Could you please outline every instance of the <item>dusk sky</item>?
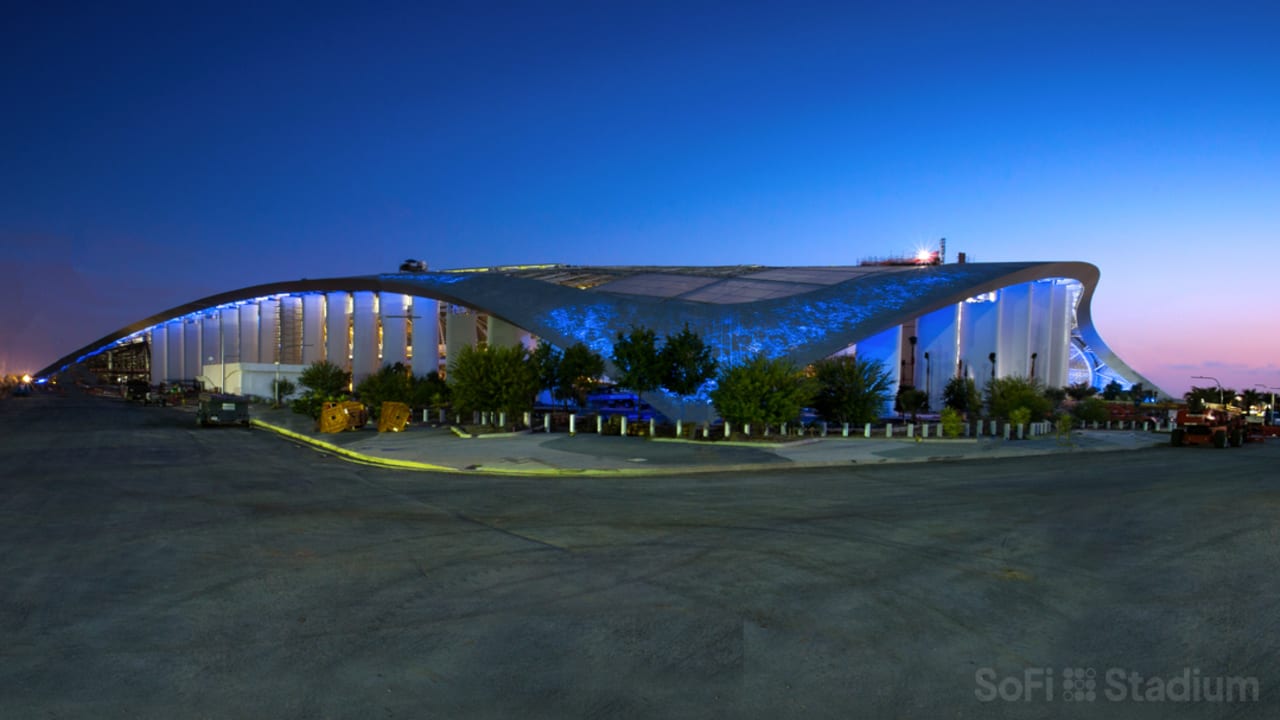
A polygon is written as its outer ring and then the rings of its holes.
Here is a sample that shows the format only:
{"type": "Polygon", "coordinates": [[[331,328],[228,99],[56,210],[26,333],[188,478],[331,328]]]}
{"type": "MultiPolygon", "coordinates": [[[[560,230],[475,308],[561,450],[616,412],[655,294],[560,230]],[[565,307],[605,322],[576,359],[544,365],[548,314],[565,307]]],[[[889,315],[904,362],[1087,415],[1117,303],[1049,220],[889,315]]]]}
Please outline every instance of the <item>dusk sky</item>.
{"type": "Polygon", "coordinates": [[[403,258],[422,258],[435,268],[519,263],[849,265],[869,256],[909,254],[946,236],[949,259],[962,250],[973,261],[1080,260],[1102,269],[1093,315],[1101,335],[1128,363],[1176,395],[1205,374],[1237,389],[1280,383],[1280,13],[1273,4],[1061,2],[988,3],[528,3],[210,4],[18,3],[7,6],[0,26],[0,245],[6,265],[0,288],[0,373],[32,371],[130,322],[199,297],[263,282],[394,271],[403,258]]]}

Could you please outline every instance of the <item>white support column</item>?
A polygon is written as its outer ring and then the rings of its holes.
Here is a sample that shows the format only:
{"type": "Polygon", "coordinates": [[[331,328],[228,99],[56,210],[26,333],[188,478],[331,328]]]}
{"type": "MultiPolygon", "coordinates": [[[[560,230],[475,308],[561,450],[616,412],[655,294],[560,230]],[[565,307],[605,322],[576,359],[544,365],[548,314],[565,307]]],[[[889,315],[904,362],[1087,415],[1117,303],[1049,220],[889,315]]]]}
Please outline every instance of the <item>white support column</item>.
{"type": "Polygon", "coordinates": [[[411,314],[414,315],[412,327],[412,371],[415,376],[427,375],[439,369],[439,345],[438,326],[439,304],[437,300],[413,296],[411,314]]]}
{"type": "Polygon", "coordinates": [[[280,303],[278,299],[271,298],[262,300],[259,305],[258,352],[256,362],[267,363],[273,363],[277,360],[277,356],[281,343],[279,337],[279,319],[280,303]]]}
{"type": "Polygon", "coordinates": [[[1030,317],[1031,287],[1029,283],[1022,283],[1001,289],[998,308],[997,341],[996,345],[998,377],[1015,376],[1028,377],[1030,372],[1030,317]]]}
{"type": "MultiPolygon", "coordinates": [[[[233,362],[247,363],[254,363],[259,362],[259,307],[257,303],[249,303],[239,307],[239,352],[233,362]]],[[[233,363],[232,359],[228,354],[227,361],[233,363]]]]}
{"type": "Polygon", "coordinates": [[[327,355],[324,341],[325,305],[325,296],[313,293],[302,296],[302,363],[308,365],[324,359],[327,355]]]}
{"type": "Polygon", "coordinates": [[[453,363],[463,347],[475,345],[477,341],[476,312],[457,306],[450,306],[446,319],[445,333],[446,337],[446,368],[453,363]]]}
{"type": "Polygon", "coordinates": [[[1035,379],[1048,387],[1061,387],[1065,382],[1060,383],[1052,382],[1053,348],[1050,337],[1050,322],[1053,288],[1053,284],[1046,282],[1030,283],[1029,340],[1029,351],[1034,354],[1032,366],[1035,379]]]}
{"type": "Polygon", "coordinates": [[[381,368],[378,355],[378,346],[376,302],[376,293],[365,291],[353,292],[352,374],[352,385],[357,384],[381,368]]]}
{"type": "MultiPolygon", "coordinates": [[[[224,360],[229,363],[240,361],[240,308],[234,307],[223,308],[220,313],[221,335],[221,347],[215,345],[213,349],[205,353],[206,364],[221,364],[224,360]]],[[[217,385],[221,386],[221,377],[215,379],[211,377],[217,385]]]]}
{"type": "Polygon", "coordinates": [[[333,292],[326,295],[326,328],[325,359],[340,368],[350,370],[350,350],[348,328],[352,306],[351,296],[345,292],[333,292]]]}
{"type": "Polygon", "coordinates": [[[182,380],[193,380],[200,374],[201,362],[201,356],[202,320],[198,317],[186,319],[183,324],[183,367],[182,380]]]}
{"type": "Polygon", "coordinates": [[[151,329],[150,336],[151,370],[151,384],[155,385],[164,381],[167,371],[167,332],[164,324],[158,324],[151,329]]]}
{"type": "Polygon", "coordinates": [[[929,408],[936,410],[942,407],[943,392],[947,384],[956,375],[959,322],[959,308],[953,304],[923,316],[917,321],[918,350],[918,387],[925,389],[929,396],[929,408]]]}
{"type": "Polygon", "coordinates": [[[407,338],[408,316],[412,314],[411,297],[403,294],[385,292],[380,294],[379,306],[382,325],[382,365],[390,365],[407,362],[407,338]]]}
{"type": "Polygon", "coordinates": [[[1047,374],[1043,381],[1048,387],[1061,387],[1067,384],[1071,331],[1071,319],[1072,315],[1071,296],[1068,285],[1059,283],[1052,286],[1048,322],[1048,342],[1050,346],[1047,374]]]}
{"type": "MultiPolygon", "coordinates": [[[[997,351],[998,302],[979,301],[962,303],[960,356],[966,369],[966,373],[973,378],[980,392],[987,384],[992,376],[993,371],[990,354],[997,351]]],[[[998,376],[1001,358],[997,354],[995,370],[998,376]]]]}
{"type": "Polygon", "coordinates": [[[488,321],[488,347],[509,347],[521,343],[521,329],[497,317],[490,315],[488,321]]]}
{"type": "Polygon", "coordinates": [[[203,366],[219,362],[220,352],[220,330],[222,323],[222,314],[219,310],[201,317],[201,332],[202,336],[201,347],[201,353],[199,358],[200,368],[198,375],[208,375],[204,371],[203,366]]]}
{"type": "Polygon", "coordinates": [[[171,320],[165,324],[166,332],[166,364],[164,380],[170,382],[182,379],[184,369],[183,324],[182,320],[171,320]]]}

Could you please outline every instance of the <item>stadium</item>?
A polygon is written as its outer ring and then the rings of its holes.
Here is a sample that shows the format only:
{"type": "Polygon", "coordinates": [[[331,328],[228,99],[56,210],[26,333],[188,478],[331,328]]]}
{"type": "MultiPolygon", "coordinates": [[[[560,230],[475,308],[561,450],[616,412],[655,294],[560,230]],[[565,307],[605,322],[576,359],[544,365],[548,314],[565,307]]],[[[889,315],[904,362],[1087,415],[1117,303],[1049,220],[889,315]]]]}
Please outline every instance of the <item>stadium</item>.
{"type": "MultiPolygon", "coordinates": [[[[913,258],[886,259],[847,266],[592,266],[552,264],[433,270],[409,260],[396,273],[279,282],[244,288],[193,301],[137,321],[64,356],[37,374],[41,380],[68,371],[111,384],[146,378],[149,382],[198,384],[237,393],[270,396],[273,378],[296,378],[308,364],[325,359],[349,370],[355,383],[387,364],[402,362],[417,375],[446,370],[464,345],[533,345],[540,339],[562,348],[580,341],[609,359],[616,335],[636,325],[653,329],[662,337],[688,326],[710,346],[723,367],[759,354],[789,359],[800,367],[833,355],[852,353],[882,361],[897,387],[915,387],[928,392],[931,407],[940,407],[943,388],[953,376],[969,376],[981,385],[992,377],[1025,376],[1054,387],[1080,383],[1158,388],[1112,353],[1094,327],[1089,306],[1100,272],[1085,262],[1025,262],[945,263],[942,251],[913,258]]],[[[710,419],[714,414],[704,392],[685,405],[685,419],[710,419]]],[[[679,401],[660,392],[644,398],[670,417],[679,401]]]]}

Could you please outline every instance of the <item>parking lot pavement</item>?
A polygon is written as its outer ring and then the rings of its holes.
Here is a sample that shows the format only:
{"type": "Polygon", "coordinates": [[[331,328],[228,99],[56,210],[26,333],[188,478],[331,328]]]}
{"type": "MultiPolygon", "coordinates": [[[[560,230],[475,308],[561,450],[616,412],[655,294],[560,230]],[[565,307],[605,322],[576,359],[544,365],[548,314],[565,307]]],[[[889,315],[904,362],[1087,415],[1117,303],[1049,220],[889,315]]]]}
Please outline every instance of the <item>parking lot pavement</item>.
{"type": "Polygon", "coordinates": [[[580,718],[1197,718],[1272,719],[1280,706],[1280,542],[1280,445],[978,458],[966,462],[850,464],[801,471],[779,462],[731,473],[600,478],[407,473],[345,462],[255,430],[197,427],[180,411],[99,401],[0,402],[0,658],[0,718],[580,718]],[[1195,678],[1240,678],[1245,695],[1231,699],[1178,699],[1154,684],[1195,678]],[[1096,698],[1065,699],[1066,671],[1094,672],[1096,698]],[[1144,678],[1140,695],[1110,680],[1113,671],[1144,678]]]}

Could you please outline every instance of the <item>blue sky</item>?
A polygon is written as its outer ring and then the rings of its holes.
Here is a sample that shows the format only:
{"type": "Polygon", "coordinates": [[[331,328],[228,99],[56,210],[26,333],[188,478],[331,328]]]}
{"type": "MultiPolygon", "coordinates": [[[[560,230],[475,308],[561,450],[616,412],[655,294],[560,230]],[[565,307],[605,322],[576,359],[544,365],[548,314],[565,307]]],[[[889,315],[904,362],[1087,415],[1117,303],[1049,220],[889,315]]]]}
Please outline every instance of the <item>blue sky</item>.
{"type": "Polygon", "coordinates": [[[438,268],[524,262],[684,264],[839,264],[912,250],[941,238],[974,260],[1084,260],[1103,270],[1093,315],[1103,336],[1130,363],[1172,392],[1184,391],[1194,373],[1213,375],[1236,388],[1280,384],[1280,321],[1275,320],[1280,184],[1280,14],[1263,4],[1091,3],[752,3],[528,3],[347,5],[32,4],[7,11],[0,51],[0,244],[12,267],[0,295],[0,365],[5,372],[32,369],[144,315],[215,292],[272,280],[381,272],[415,256],[438,268]]]}

